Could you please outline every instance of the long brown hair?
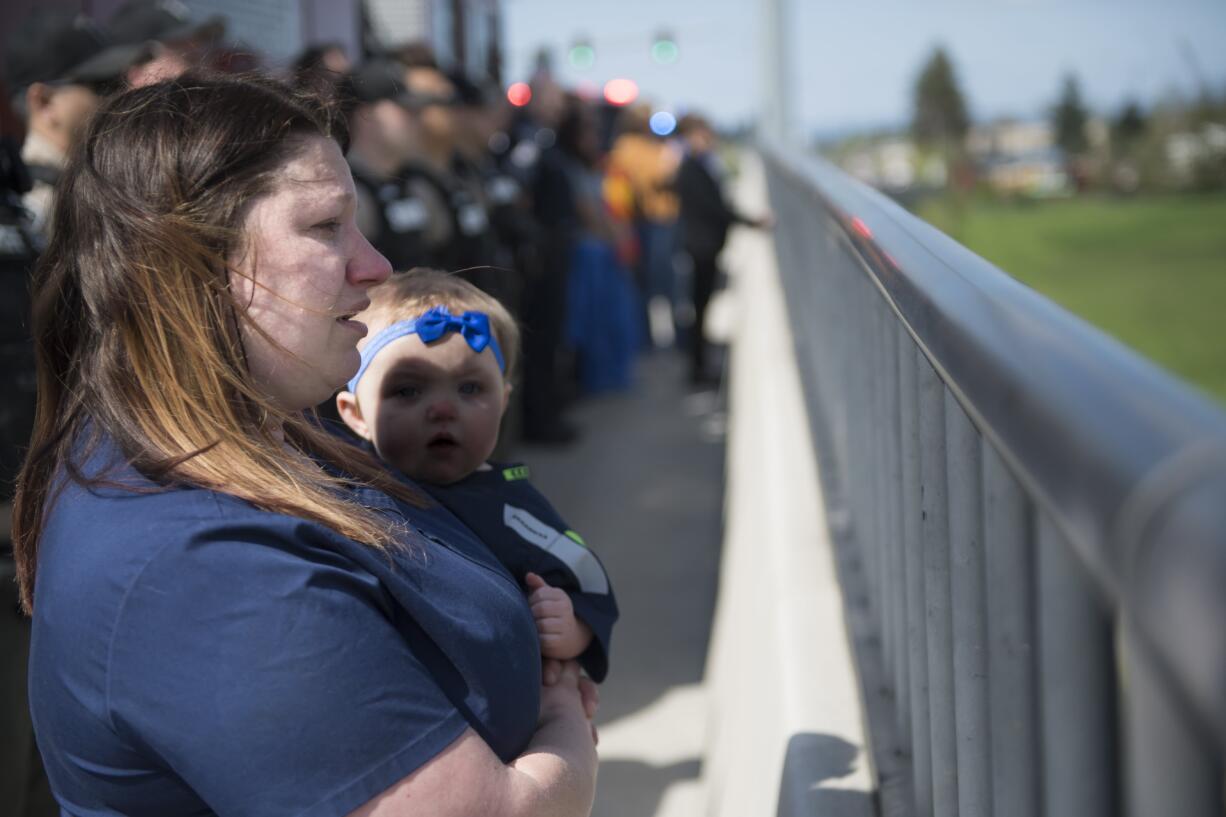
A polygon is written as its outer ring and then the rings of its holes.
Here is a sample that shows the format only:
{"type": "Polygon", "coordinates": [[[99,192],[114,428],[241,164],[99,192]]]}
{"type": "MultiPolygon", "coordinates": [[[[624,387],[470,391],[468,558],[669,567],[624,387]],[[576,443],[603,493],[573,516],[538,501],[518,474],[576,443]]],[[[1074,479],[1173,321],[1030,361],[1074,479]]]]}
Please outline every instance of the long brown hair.
{"type": "Polygon", "coordinates": [[[314,520],[345,536],[383,549],[394,545],[396,533],[387,519],[345,497],[341,478],[328,475],[310,457],[327,461],[349,480],[360,480],[421,506],[421,496],[389,477],[371,456],[329,435],[304,415],[280,410],[251,383],[239,329],[247,314],[231,293],[228,261],[243,249],[242,220],[250,203],[272,190],[277,171],[301,149],[303,137],[324,136],[347,146],[343,120],[325,100],[298,95],[273,80],[252,77],[192,76],[122,93],[102,103],[63,174],[56,200],[53,237],[36,270],[33,289],[33,324],[38,370],[38,404],[30,449],[16,485],[13,537],[23,607],[31,611],[39,541],[59,471],[85,485],[100,480],[79,470],[83,454],[108,435],[135,469],[158,486],[190,485],[232,494],[260,508],[314,520]]]}

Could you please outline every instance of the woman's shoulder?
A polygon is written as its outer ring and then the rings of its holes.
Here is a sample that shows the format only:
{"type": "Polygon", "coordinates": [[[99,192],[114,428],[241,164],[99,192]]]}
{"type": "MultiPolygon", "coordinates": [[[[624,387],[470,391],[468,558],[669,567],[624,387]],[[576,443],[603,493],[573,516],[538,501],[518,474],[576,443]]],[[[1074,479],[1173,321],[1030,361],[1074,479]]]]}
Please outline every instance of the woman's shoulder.
{"type": "Polygon", "coordinates": [[[62,468],[57,476],[39,546],[40,575],[47,561],[54,562],[61,548],[71,549],[71,562],[90,564],[93,570],[121,562],[141,562],[168,548],[186,547],[194,540],[215,531],[241,531],[247,538],[266,530],[271,535],[294,528],[305,521],[259,509],[247,501],[221,492],[189,485],[159,485],[138,472],[110,443],[104,442],[76,464],[76,476],[62,468]]]}
{"type": "MultiPolygon", "coordinates": [[[[59,473],[39,542],[35,619],[78,628],[85,618],[96,623],[114,622],[130,594],[190,575],[209,576],[219,581],[242,572],[270,569],[302,574],[315,570],[318,563],[347,562],[335,542],[342,537],[311,521],[259,509],[246,501],[225,493],[192,486],[156,484],[138,472],[105,440],[75,463],[79,478],[72,478],[65,469],[59,473]]],[[[184,592],[193,588],[176,586],[164,604],[190,603],[184,592]]],[[[194,589],[208,592],[197,583],[194,589]]]]}

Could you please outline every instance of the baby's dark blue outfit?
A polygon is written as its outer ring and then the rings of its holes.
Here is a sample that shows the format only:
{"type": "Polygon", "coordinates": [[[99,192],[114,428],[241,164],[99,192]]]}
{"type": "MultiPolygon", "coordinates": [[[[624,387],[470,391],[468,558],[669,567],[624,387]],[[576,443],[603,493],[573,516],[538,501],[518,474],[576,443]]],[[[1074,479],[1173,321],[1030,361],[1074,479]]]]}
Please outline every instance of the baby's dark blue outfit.
{"type": "Polygon", "coordinates": [[[491,463],[492,469],[478,471],[448,486],[419,485],[463,522],[490,548],[501,563],[523,585],[526,573],[535,572],[551,585],[563,589],[571,598],[576,616],[588,625],[593,633],[592,643],[578,660],[592,680],[600,682],[607,676],[612,626],[618,618],[618,609],[608,575],[599,559],[567,524],[549,502],[529,481],[529,470],[525,465],[491,463]]]}

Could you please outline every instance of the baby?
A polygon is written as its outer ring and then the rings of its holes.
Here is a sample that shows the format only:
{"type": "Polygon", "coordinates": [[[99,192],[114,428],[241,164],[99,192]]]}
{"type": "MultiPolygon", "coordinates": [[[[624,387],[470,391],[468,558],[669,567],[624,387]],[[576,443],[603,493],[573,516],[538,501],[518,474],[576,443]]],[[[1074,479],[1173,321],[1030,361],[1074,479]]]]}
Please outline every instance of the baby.
{"type": "Polygon", "coordinates": [[[607,675],[609,642],[618,611],[608,577],[598,558],[529,482],[526,465],[489,463],[511,393],[519,349],[519,331],[506,309],[495,299],[459,277],[419,268],[369,290],[371,305],[356,318],[366,323],[370,332],[359,346],[362,366],[336,401],[341,419],[385,461],[415,481],[477,534],[526,590],[537,626],[544,658],[578,659],[589,676],[599,683],[607,675]]]}

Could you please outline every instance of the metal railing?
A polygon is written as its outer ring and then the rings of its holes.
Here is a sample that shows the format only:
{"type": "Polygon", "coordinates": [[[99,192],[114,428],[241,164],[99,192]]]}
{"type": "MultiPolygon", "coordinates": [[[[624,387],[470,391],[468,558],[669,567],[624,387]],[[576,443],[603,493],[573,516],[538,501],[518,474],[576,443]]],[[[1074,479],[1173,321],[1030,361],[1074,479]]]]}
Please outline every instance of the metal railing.
{"type": "Polygon", "coordinates": [[[850,516],[851,565],[865,589],[864,607],[872,631],[858,652],[884,814],[975,817],[1222,816],[1226,746],[1226,414],[1205,398],[824,161],[767,146],[763,150],[777,227],[776,246],[809,409],[820,444],[824,483],[833,483],[850,516]]]}

